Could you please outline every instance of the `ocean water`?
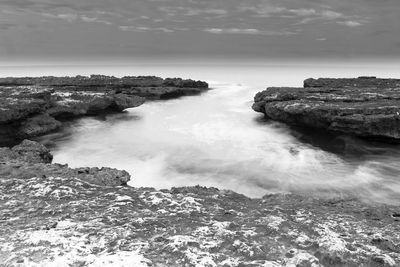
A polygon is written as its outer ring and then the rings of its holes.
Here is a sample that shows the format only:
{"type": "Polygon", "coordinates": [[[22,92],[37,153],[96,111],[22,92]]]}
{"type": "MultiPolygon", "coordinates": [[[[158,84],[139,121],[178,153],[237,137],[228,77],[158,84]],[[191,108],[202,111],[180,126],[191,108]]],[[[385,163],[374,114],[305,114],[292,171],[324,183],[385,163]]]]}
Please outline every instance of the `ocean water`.
{"type": "Polygon", "coordinates": [[[263,115],[251,110],[254,94],[270,86],[301,86],[304,79],[311,77],[354,77],[365,75],[384,77],[400,77],[399,65],[376,63],[294,63],[277,64],[246,63],[200,64],[191,63],[179,64],[134,64],[61,65],[0,67],[2,76],[17,76],[105,74],[118,76],[131,75],[154,75],[164,77],[179,77],[206,80],[212,89],[200,95],[184,97],[172,100],[148,102],[138,108],[130,109],[123,113],[97,117],[88,117],[73,121],[60,132],[44,136],[40,140],[51,145],[55,163],[68,163],[71,167],[90,166],[108,166],[126,170],[133,176],[130,185],[138,187],[154,187],[158,189],[194,185],[210,186],[233,190],[251,197],[259,197],[267,193],[284,192],[298,192],[316,195],[343,196],[354,195],[364,200],[400,204],[400,147],[396,145],[372,144],[350,139],[351,149],[345,150],[337,149],[336,141],[342,139],[290,128],[283,124],[264,120],[263,115]]]}

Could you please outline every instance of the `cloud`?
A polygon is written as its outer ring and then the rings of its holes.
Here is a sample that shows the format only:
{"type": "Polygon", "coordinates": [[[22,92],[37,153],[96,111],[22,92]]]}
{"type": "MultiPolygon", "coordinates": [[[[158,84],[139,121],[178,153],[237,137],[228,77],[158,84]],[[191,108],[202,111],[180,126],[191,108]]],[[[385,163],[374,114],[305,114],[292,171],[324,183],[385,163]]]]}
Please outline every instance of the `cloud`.
{"type": "Polygon", "coordinates": [[[292,35],[297,33],[285,31],[274,31],[262,30],[251,28],[247,29],[239,28],[206,28],[202,30],[205,32],[216,34],[238,34],[259,35],[264,35],[277,36],[292,35]]]}
{"type": "Polygon", "coordinates": [[[135,26],[119,26],[118,28],[122,31],[139,32],[157,31],[159,32],[170,33],[174,32],[175,30],[170,29],[162,27],[153,27],[135,26]]]}
{"type": "Polygon", "coordinates": [[[351,21],[340,21],[336,23],[350,27],[356,27],[361,26],[364,24],[358,21],[353,21],[349,20],[351,21]]]}
{"type": "Polygon", "coordinates": [[[224,16],[228,14],[228,11],[224,9],[220,9],[204,8],[203,9],[190,7],[179,6],[175,7],[167,6],[162,6],[158,8],[158,9],[163,12],[170,16],[179,16],[177,15],[184,16],[190,16],[209,15],[224,16]]]}
{"type": "Polygon", "coordinates": [[[80,9],[76,5],[68,3],[64,1],[58,1],[58,3],[55,3],[55,1],[43,0],[2,0],[0,4],[9,7],[22,10],[27,10],[34,11],[32,10],[41,11],[47,11],[62,8],[67,8],[72,10],[76,10],[80,9]]]}
{"type": "Polygon", "coordinates": [[[227,29],[217,28],[207,28],[203,30],[203,31],[216,34],[222,34],[226,33],[235,34],[258,34],[262,33],[258,30],[256,29],[243,29],[231,28],[227,29]]]}
{"type": "Polygon", "coordinates": [[[80,18],[82,21],[90,23],[91,22],[104,24],[108,25],[112,25],[113,24],[109,21],[100,19],[96,17],[90,17],[83,15],[81,15],[80,18]]]}
{"type": "Polygon", "coordinates": [[[292,13],[298,16],[313,16],[317,14],[318,12],[314,9],[307,9],[301,8],[303,9],[289,9],[288,12],[292,13]]]}
{"type": "Polygon", "coordinates": [[[109,21],[90,16],[74,14],[72,13],[60,14],[42,13],[39,15],[41,15],[48,18],[58,19],[66,21],[70,23],[75,22],[79,20],[83,22],[90,23],[99,23],[108,25],[112,25],[113,23],[109,21]]]}
{"type": "Polygon", "coordinates": [[[50,18],[54,18],[64,20],[71,23],[72,22],[76,21],[78,19],[78,15],[76,14],[70,13],[60,14],[42,13],[41,14],[41,15],[50,18]]]}
{"type": "Polygon", "coordinates": [[[330,10],[326,10],[322,11],[317,15],[324,19],[330,20],[334,20],[340,18],[345,17],[345,15],[341,13],[330,10]]]}
{"type": "Polygon", "coordinates": [[[254,17],[273,18],[281,18],[294,19],[298,18],[302,20],[294,24],[295,25],[307,24],[308,23],[317,20],[323,20],[344,25],[350,27],[354,27],[364,25],[357,16],[344,14],[344,13],[333,10],[326,6],[322,8],[288,8],[284,6],[275,6],[268,3],[270,2],[263,2],[262,4],[253,6],[241,5],[236,9],[240,12],[252,12],[254,17]]]}
{"type": "Polygon", "coordinates": [[[385,0],[384,4],[371,0],[353,0],[349,1],[331,0],[154,0],[0,0],[0,43],[15,44],[20,54],[24,53],[32,55],[52,53],[57,54],[110,55],[123,54],[153,55],[155,51],[161,54],[173,51],[177,54],[216,53],[236,55],[238,51],[246,51],[247,55],[299,56],[334,53],[341,55],[355,53],[370,55],[390,53],[399,55],[396,37],[400,34],[399,23],[400,6],[396,0],[385,0]],[[219,37],[228,37],[232,42],[221,42],[219,37]],[[34,25],[36,30],[31,30],[28,25],[34,25]],[[376,42],[382,42],[380,46],[376,48],[376,42]],[[350,30],[357,33],[348,35],[350,30]],[[324,41],[326,36],[331,41],[324,41]],[[130,47],[125,50],[119,47],[130,47]]]}
{"type": "Polygon", "coordinates": [[[186,10],[187,12],[183,15],[187,16],[204,15],[202,14],[212,15],[216,15],[223,16],[228,14],[228,11],[223,9],[200,9],[190,8],[186,8],[186,10]]]}

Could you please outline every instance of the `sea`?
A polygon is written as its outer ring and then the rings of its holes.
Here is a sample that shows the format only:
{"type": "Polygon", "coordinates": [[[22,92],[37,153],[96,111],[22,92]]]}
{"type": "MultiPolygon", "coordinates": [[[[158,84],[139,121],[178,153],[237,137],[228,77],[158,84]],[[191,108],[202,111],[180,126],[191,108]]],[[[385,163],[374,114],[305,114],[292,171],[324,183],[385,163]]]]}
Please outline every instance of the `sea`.
{"type": "Polygon", "coordinates": [[[66,123],[60,131],[43,136],[37,139],[51,148],[55,163],[67,164],[71,167],[94,166],[105,166],[126,170],[132,175],[130,185],[136,187],[153,187],[159,189],[198,185],[230,190],[255,198],[272,193],[297,193],[326,197],[356,197],[364,201],[394,204],[400,204],[400,145],[378,143],[306,129],[293,128],[281,123],[267,120],[262,114],[254,112],[251,108],[255,94],[271,86],[285,86],[302,87],[305,78],[376,76],[384,78],[400,78],[400,64],[379,62],[233,62],[134,62],[59,63],[43,64],[39,63],[0,65],[0,76],[35,76],[52,75],[56,76],[102,74],[120,77],[124,76],[151,75],[163,77],[179,77],[207,81],[211,89],[199,95],[163,101],[149,101],[137,108],[128,109],[122,113],[80,118],[66,123]]]}

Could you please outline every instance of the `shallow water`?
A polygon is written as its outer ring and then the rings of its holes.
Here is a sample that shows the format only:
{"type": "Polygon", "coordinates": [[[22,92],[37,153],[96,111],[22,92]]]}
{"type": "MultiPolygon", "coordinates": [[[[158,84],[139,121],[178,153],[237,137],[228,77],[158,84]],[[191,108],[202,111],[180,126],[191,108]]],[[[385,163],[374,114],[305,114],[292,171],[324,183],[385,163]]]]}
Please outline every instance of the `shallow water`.
{"type": "Polygon", "coordinates": [[[41,74],[63,75],[99,73],[119,76],[148,74],[166,77],[182,77],[206,80],[211,84],[211,90],[200,95],[165,101],[148,102],[140,107],[128,110],[124,113],[80,119],[73,122],[61,132],[45,136],[40,140],[52,144],[55,163],[68,163],[71,167],[86,166],[108,166],[126,170],[132,174],[131,186],[147,186],[159,188],[169,188],[174,186],[199,185],[230,189],[255,198],[271,192],[306,192],[312,194],[326,194],[338,196],[352,194],[368,200],[390,203],[400,203],[400,147],[392,145],[372,145],[356,141],[357,153],[342,151],[335,153],[326,148],[326,140],[317,140],[316,136],[290,129],[282,124],[265,121],[262,115],[251,110],[253,95],[268,86],[302,86],[303,79],[311,77],[354,77],[362,75],[373,75],[383,77],[398,76],[393,66],[360,64],[350,65],[304,65],[300,64],[270,65],[194,65],[121,65],[107,66],[43,68],[41,74]],[[311,141],[304,142],[303,134],[311,141]]]}

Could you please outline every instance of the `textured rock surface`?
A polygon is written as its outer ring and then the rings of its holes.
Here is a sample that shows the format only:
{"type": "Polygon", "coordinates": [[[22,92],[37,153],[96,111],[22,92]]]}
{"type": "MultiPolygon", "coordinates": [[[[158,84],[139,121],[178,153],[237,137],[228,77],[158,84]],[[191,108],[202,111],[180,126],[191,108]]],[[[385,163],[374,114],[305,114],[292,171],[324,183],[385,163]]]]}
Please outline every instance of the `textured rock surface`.
{"type": "Polygon", "coordinates": [[[26,140],[12,149],[0,148],[0,266],[231,266],[400,266],[400,207],[366,204],[353,199],[320,199],[297,195],[268,195],[260,199],[251,199],[231,191],[200,187],[173,188],[169,190],[157,190],[150,188],[135,188],[123,186],[129,179],[127,172],[106,168],[86,168],[70,169],[66,165],[50,164],[51,156],[48,150],[38,143],[26,140]]]}
{"type": "Polygon", "coordinates": [[[363,77],[355,79],[309,79],[304,82],[304,88],[281,88],[273,87],[259,93],[255,96],[253,110],[264,113],[268,118],[294,125],[313,127],[365,137],[396,140],[400,140],[400,80],[390,79],[377,79],[373,77],[363,77]]]}
{"type": "Polygon", "coordinates": [[[29,179],[33,177],[49,177],[53,176],[69,178],[75,178],[98,185],[104,185],[113,186],[126,185],[130,179],[130,175],[125,171],[109,168],[87,168],[89,167],[73,169],[66,165],[52,164],[51,163],[53,157],[48,149],[42,145],[36,142],[28,140],[24,140],[21,144],[10,149],[5,147],[0,148],[0,176],[4,178],[7,177],[17,177],[21,179],[29,179]]]}
{"type": "Polygon", "coordinates": [[[45,177],[22,178],[0,176],[0,261],[7,266],[30,266],[37,264],[44,266],[162,266],[400,266],[400,226],[397,220],[397,210],[390,207],[371,207],[352,200],[329,201],[293,195],[276,195],[266,196],[262,199],[250,199],[230,191],[222,191],[212,188],[192,187],[158,191],[150,188],[110,187],[95,186],[75,178],[45,177]]]}
{"type": "Polygon", "coordinates": [[[18,78],[0,78],[0,140],[12,139],[14,137],[21,139],[40,135],[54,130],[61,126],[60,119],[70,118],[85,115],[94,115],[108,110],[121,111],[125,109],[140,106],[147,99],[164,99],[200,93],[208,88],[208,84],[200,81],[184,80],[178,78],[170,79],[164,79],[152,76],[128,77],[118,78],[109,76],[93,75],[89,77],[82,76],[70,77],[40,77],[34,78],[30,77],[18,78]]]}
{"type": "Polygon", "coordinates": [[[12,162],[20,162],[25,164],[38,163],[42,163],[46,164],[52,162],[53,157],[50,152],[46,147],[39,143],[32,141],[28,140],[24,140],[22,143],[12,148],[0,147],[0,160],[3,165],[12,162]]]}

